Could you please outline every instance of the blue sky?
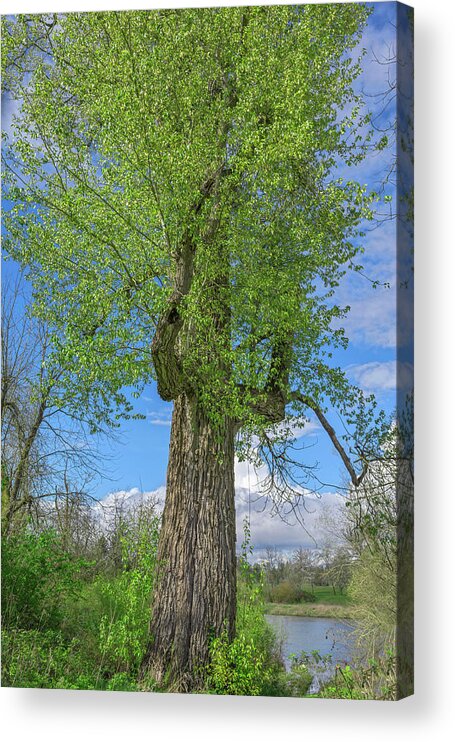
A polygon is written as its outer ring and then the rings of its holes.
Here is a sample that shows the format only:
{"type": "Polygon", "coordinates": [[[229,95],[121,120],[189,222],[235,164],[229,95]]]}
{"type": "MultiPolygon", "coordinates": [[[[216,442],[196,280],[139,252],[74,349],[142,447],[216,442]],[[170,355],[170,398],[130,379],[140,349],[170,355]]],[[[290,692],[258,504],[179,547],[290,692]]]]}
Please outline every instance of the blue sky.
{"type": "MultiPolygon", "coordinates": [[[[396,226],[394,220],[385,220],[366,235],[363,241],[365,252],[362,261],[367,275],[391,286],[373,289],[370,282],[359,274],[349,274],[339,286],[335,300],[352,308],[344,324],[350,341],[348,349],[334,351],[334,363],[345,369],[350,379],[368,392],[374,392],[381,407],[390,413],[395,407],[397,350],[396,339],[396,287],[395,276],[396,254],[396,226]]],[[[172,404],[163,402],[158,396],[155,385],[148,385],[139,399],[135,401],[136,410],[145,415],[145,420],[124,422],[119,432],[119,442],[108,447],[110,476],[99,482],[92,494],[100,499],[116,491],[136,494],[153,492],[165,484],[172,404]]],[[[376,3],[360,45],[368,50],[363,62],[363,73],[357,84],[368,96],[378,128],[385,128],[395,114],[394,100],[389,97],[386,107],[381,95],[394,80],[395,64],[386,63],[395,53],[396,3],[376,3]]],[[[307,530],[314,536],[318,534],[317,516],[326,503],[332,505],[337,502],[336,489],[346,478],[340,460],[323,431],[314,419],[302,432],[298,442],[307,446],[303,459],[310,465],[319,464],[318,475],[326,485],[321,491],[325,493],[320,499],[308,498],[310,512],[304,517],[307,530]]],[[[252,505],[252,541],[259,548],[270,543],[284,548],[299,545],[313,546],[312,540],[301,526],[287,526],[276,518],[271,519],[268,510],[258,513],[252,505]]],[[[392,157],[394,142],[389,147],[362,163],[354,176],[372,188],[379,188],[392,157]]],[[[252,468],[243,464],[237,466],[236,473],[238,522],[248,509],[248,489],[254,495],[258,488],[258,477],[252,468]]],[[[8,128],[12,111],[7,103],[2,109],[2,129],[8,128]]],[[[14,274],[16,267],[10,261],[3,266],[4,279],[14,274]]],[[[394,198],[394,186],[389,184],[387,192],[394,198]]]]}

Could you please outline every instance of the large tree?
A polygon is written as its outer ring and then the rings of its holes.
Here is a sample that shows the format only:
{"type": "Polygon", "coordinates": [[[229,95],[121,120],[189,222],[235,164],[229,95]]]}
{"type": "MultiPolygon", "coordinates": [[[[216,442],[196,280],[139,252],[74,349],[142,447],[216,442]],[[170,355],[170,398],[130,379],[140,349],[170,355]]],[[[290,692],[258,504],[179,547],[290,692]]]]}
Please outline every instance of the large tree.
{"type": "MultiPolygon", "coordinates": [[[[174,401],[165,504],[158,556],[160,571],[152,612],[150,645],[142,668],[160,682],[165,676],[180,688],[193,687],[208,658],[209,637],[225,630],[233,636],[235,615],[235,548],[234,459],[236,445],[252,456],[252,436],[260,442],[259,455],[282,443],[312,408],[330,437],[355,483],[359,482],[369,428],[355,406],[358,394],[330,362],[331,348],[346,342],[340,321],[346,310],[335,303],[332,294],[345,270],[355,264],[362,221],[371,217],[371,196],[363,185],[338,173],[358,164],[372,147],[367,121],[353,84],[361,69],[353,54],[369,12],[359,4],[98,13],[19,17],[4,21],[5,81],[21,111],[3,156],[12,208],[7,214],[8,252],[28,268],[34,286],[35,312],[54,328],[52,342],[66,392],[65,403],[75,409],[90,402],[93,428],[122,414],[123,388],[155,380],[162,399],[174,401]],[[362,418],[352,457],[326,418],[327,403],[348,414],[348,424],[362,418]]],[[[286,487],[280,447],[270,485],[279,490],[286,487]]]]}

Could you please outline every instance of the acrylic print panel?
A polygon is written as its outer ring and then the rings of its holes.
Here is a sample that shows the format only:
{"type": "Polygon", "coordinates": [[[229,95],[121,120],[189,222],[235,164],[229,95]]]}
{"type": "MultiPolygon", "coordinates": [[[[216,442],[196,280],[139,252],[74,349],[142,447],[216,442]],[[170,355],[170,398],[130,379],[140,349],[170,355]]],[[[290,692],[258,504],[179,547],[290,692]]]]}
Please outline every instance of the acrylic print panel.
{"type": "Polygon", "coordinates": [[[397,699],[412,693],[413,293],[413,95],[412,9],[398,3],[353,3],[25,15],[3,17],[3,278],[2,579],[3,681],[4,686],[360,699],[397,699]]]}

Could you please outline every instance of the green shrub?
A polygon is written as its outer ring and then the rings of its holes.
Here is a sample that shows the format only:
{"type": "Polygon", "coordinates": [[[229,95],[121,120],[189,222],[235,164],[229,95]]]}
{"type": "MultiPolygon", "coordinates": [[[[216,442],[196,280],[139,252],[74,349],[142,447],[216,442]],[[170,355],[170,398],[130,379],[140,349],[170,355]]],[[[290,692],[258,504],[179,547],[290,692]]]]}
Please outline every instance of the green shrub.
{"type": "Polygon", "coordinates": [[[284,580],[270,590],[270,601],[274,603],[284,603],[286,604],[299,603],[302,599],[304,592],[289,580],[284,580]]]}
{"type": "Polygon", "coordinates": [[[159,520],[144,522],[142,529],[125,531],[121,541],[122,555],[121,572],[115,576],[100,575],[90,582],[84,579],[86,562],[72,558],[64,552],[55,533],[49,531],[41,534],[22,533],[2,543],[3,612],[3,685],[26,687],[132,690],[138,688],[134,678],[147,644],[151,596],[154,577],[159,520]]]}
{"type": "Polygon", "coordinates": [[[354,566],[351,581],[348,588],[348,592],[353,602],[353,614],[356,624],[356,633],[357,639],[367,655],[372,655],[380,649],[393,643],[397,624],[397,574],[396,557],[392,554],[387,560],[380,549],[365,548],[354,566]]]}
{"type": "Polygon", "coordinates": [[[211,683],[216,694],[241,695],[260,695],[265,687],[270,684],[272,677],[272,668],[268,662],[266,654],[255,646],[254,640],[241,633],[230,643],[226,634],[214,639],[211,646],[211,683]]]}
{"type": "Polygon", "coordinates": [[[12,687],[80,689],[97,689],[103,687],[102,680],[94,668],[88,663],[75,640],[67,644],[59,632],[50,630],[44,631],[14,629],[10,630],[2,629],[2,685],[12,687]]]}
{"type": "Polygon", "coordinates": [[[226,632],[212,640],[210,650],[210,664],[208,670],[208,690],[218,694],[241,695],[275,695],[274,691],[278,674],[282,668],[282,662],[275,634],[264,617],[263,578],[262,570],[248,564],[248,554],[252,552],[249,542],[249,530],[245,521],[244,526],[245,536],[238,570],[237,591],[236,637],[230,642],[226,632]]]}
{"type": "Polygon", "coordinates": [[[317,601],[316,596],[314,593],[303,590],[302,589],[301,599],[303,602],[308,603],[313,603],[317,601]]]}
{"type": "Polygon", "coordinates": [[[107,609],[101,618],[99,630],[99,646],[105,667],[114,673],[129,673],[138,667],[146,648],[149,632],[150,608],[155,572],[159,520],[155,517],[155,528],[151,533],[149,524],[135,544],[134,567],[130,568],[131,560],[131,545],[127,537],[122,537],[122,571],[118,576],[110,580],[100,580],[100,589],[105,600],[107,609]]]}
{"type": "Polygon", "coordinates": [[[394,700],[396,696],[397,685],[396,680],[396,659],[392,651],[376,659],[370,660],[366,666],[354,668],[348,665],[344,667],[337,666],[334,677],[320,689],[318,696],[324,698],[333,698],[367,700],[394,700]]]}
{"type": "Polygon", "coordinates": [[[82,588],[82,578],[84,569],[88,564],[85,560],[72,558],[64,551],[57,535],[54,531],[50,530],[37,534],[26,531],[2,540],[2,625],[26,629],[57,629],[62,621],[65,601],[69,597],[75,598],[82,588]]]}
{"type": "Polygon", "coordinates": [[[137,691],[138,689],[137,679],[133,677],[127,673],[121,672],[122,673],[117,673],[107,682],[106,686],[106,690],[115,691],[137,691]]]}

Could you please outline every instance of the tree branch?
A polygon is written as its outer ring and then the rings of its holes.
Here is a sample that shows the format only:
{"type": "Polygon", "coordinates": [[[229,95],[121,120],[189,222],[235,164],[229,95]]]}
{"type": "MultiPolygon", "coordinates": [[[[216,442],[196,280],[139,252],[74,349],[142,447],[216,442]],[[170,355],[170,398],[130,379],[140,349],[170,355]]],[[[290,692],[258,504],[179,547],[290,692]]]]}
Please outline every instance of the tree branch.
{"type": "Polygon", "coordinates": [[[322,426],[328,435],[332,443],[342,460],[344,465],[350,476],[352,483],[356,488],[360,485],[368,470],[368,462],[364,463],[362,471],[360,475],[357,474],[348,455],[339,440],[334,429],[331,425],[318,405],[310,398],[296,391],[289,393],[288,402],[299,402],[313,410],[322,426]]]}
{"type": "MultiPolygon", "coordinates": [[[[278,423],[285,418],[285,408],[287,403],[286,395],[292,358],[292,335],[280,339],[276,338],[272,340],[271,358],[267,381],[263,390],[248,390],[249,395],[253,397],[253,401],[250,405],[251,409],[272,424],[278,423]]],[[[244,386],[239,386],[241,394],[245,392],[244,386]]]]}

